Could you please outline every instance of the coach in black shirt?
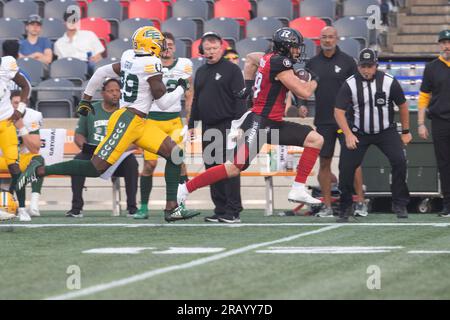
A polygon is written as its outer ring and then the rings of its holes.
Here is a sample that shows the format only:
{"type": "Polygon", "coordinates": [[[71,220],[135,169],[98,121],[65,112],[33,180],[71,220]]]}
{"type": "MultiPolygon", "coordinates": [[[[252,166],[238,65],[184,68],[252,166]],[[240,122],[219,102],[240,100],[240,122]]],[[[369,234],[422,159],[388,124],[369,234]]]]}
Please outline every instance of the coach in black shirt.
{"type": "MultiPolygon", "coordinates": [[[[324,205],[316,215],[320,217],[333,217],[333,211],[331,207],[331,188],[332,176],[331,165],[337,138],[343,145],[343,137],[342,132],[338,132],[339,127],[337,125],[334,116],[335,99],[340,88],[346,79],[357,72],[357,67],[354,58],[341,51],[337,44],[338,36],[337,31],[334,27],[328,26],[321,29],[320,41],[321,51],[307,62],[306,68],[318,75],[320,80],[315,93],[315,115],[314,122],[317,132],[322,135],[324,139],[324,143],[320,153],[320,164],[318,176],[324,205]]],[[[358,168],[355,175],[355,188],[357,196],[357,201],[355,207],[355,214],[364,216],[367,215],[367,207],[364,202],[364,197],[362,183],[362,175],[361,168],[358,168]]]]}
{"type": "MultiPolygon", "coordinates": [[[[237,93],[244,87],[242,72],[237,65],[223,58],[222,39],[217,33],[207,32],[202,37],[199,52],[207,59],[207,63],[199,68],[195,74],[194,87],[194,96],[189,124],[189,128],[194,128],[194,121],[202,121],[203,137],[202,141],[204,162],[206,169],[226,162],[226,130],[230,129],[232,120],[240,118],[245,112],[243,101],[236,98],[237,93]],[[221,135],[220,139],[215,137],[219,131],[221,135]]],[[[215,205],[214,216],[206,217],[204,221],[233,223],[240,222],[239,214],[242,209],[240,190],[240,177],[238,176],[210,185],[211,197],[215,205]]]]}
{"type": "Polygon", "coordinates": [[[406,207],[409,201],[409,193],[406,181],[406,159],[404,151],[404,145],[408,144],[412,139],[409,129],[409,115],[408,106],[402,89],[398,81],[390,75],[377,70],[377,55],[372,49],[364,48],[359,55],[358,73],[347,79],[340,89],[336,100],[335,117],[338,124],[345,136],[345,145],[341,149],[339,168],[339,185],[341,193],[340,204],[341,213],[338,222],[347,222],[352,210],[353,181],[356,168],[361,165],[365,153],[371,144],[376,145],[388,158],[392,168],[392,182],[391,186],[392,198],[392,210],[396,213],[398,218],[408,218],[408,213],[406,207]],[[400,119],[402,126],[402,132],[401,137],[397,132],[394,120],[394,102],[400,109],[400,119]]]}
{"type": "Polygon", "coordinates": [[[419,109],[418,114],[418,132],[421,138],[428,139],[428,130],[425,125],[425,113],[428,109],[428,114],[431,119],[432,131],[432,135],[436,158],[440,176],[440,180],[443,196],[443,202],[444,206],[443,211],[440,215],[443,217],[450,217],[450,29],[440,32],[438,37],[441,53],[439,57],[426,65],[420,90],[419,101],[418,105],[419,109]]]}

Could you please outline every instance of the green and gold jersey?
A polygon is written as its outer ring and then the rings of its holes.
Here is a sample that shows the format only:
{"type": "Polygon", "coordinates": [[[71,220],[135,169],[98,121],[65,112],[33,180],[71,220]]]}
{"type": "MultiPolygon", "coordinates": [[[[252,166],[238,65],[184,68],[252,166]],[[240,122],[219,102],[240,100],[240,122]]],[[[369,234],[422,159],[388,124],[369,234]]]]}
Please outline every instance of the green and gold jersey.
{"type": "Polygon", "coordinates": [[[105,111],[102,106],[102,102],[96,102],[92,104],[95,111],[95,115],[91,112],[86,116],[80,116],[75,133],[83,135],[86,139],[88,144],[98,145],[105,136],[108,123],[109,119],[113,113],[105,111]]]}

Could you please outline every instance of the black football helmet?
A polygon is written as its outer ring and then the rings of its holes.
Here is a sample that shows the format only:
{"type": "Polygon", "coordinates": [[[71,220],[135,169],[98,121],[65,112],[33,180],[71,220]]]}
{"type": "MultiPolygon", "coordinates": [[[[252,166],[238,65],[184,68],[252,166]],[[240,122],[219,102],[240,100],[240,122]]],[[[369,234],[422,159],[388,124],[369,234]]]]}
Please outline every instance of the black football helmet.
{"type": "Polygon", "coordinates": [[[278,53],[291,59],[298,60],[294,62],[302,62],[306,58],[304,40],[303,42],[303,37],[300,32],[292,28],[284,27],[277,30],[274,34],[272,39],[273,45],[273,51],[278,53]],[[300,54],[299,58],[295,59],[292,56],[290,52],[290,48],[300,48],[300,54]]]}

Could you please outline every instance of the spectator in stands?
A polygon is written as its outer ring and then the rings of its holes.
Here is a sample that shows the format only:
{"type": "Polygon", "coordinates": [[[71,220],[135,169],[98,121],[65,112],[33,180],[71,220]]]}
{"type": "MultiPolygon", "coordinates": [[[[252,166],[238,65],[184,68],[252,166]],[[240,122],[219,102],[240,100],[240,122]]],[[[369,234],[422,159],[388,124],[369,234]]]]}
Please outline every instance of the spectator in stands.
{"type": "MultiPolygon", "coordinates": [[[[86,116],[80,116],[75,133],[75,143],[82,151],[74,157],[75,159],[86,160],[90,160],[97,146],[106,134],[106,130],[110,116],[118,109],[120,96],[120,82],[115,79],[109,79],[104,82],[102,89],[102,93],[103,101],[99,101],[92,104],[93,108],[96,112],[91,112],[86,116]]],[[[137,209],[136,204],[136,200],[138,177],[138,164],[134,155],[130,154],[123,160],[114,172],[114,176],[120,176],[125,178],[125,185],[127,197],[127,208],[129,216],[133,216],[137,209]]],[[[85,176],[71,176],[73,197],[71,210],[66,213],[66,217],[83,217],[82,211],[84,203],[82,197],[82,193],[85,180],[85,176]]]]}
{"type": "Polygon", "coordinates": [[[450,29],[440,31],[438,38],[440,49],[440,56],[426,65],[420,90],[418,105],[418,134],[423,139],[427,139],[429,135],[427,127],[425,125],[425,116],[426,110],[431,121],[431,129],[437,164],[438,166],[443,197],[443,210],[439,216],[450,217],[450,115],[450,29]]]}
{"type": "Polygon", "coordinates": [[[42,28],[42,19],[38,14],[33,14],[29,16],[26,25],[26,39],[21,40],[20,43],[19,57],[22,58],[28,57],[39,61],[45,64],[50,64],[53,58],[52,45],[51,41],[45,37],[40,37],[41,32],[42,28]]]}
{"type": "Polygon", "coordinates": [[[239,55],[237,51],[231,47],[228,47],[224,52],[224,53],[223,57],[227,60],[238,65],[239,63],[239,55]]]}
{"type": "Polygon", "coordinates": [[[389,21],[388,17],[389,15],[390,9],[389,5],[388,0],[382,0],[380,6],[381,17],[382,25],[390,26],[389,25],[389,21]]]}
{"type": "Polygon", "coordinates": [[[63,17],[66,25],[66,31],[63,36],[56,41],[54,47],[54,51],[58,58],[65,58],[70,57],[89,62],[96,63],[102,59],[102,54],[105,50],[97,35],[91,31],[85,30],[80,30],[80,23],[79,18],[75,17],[73,12],[65,12],[63,17]]]}
{"type": "MultiPolygon", "coordinates": [[[[202,36],[199,51],[207,59],[207,63],[203,65],[197,70],[194,82],[194,95],[191,114],[189,121],[189,129],[194,128],[194,121],[202,121],[203,140],[203,157],[206,169],[225,163],[226,159],[226,135],[231,126],[231,121],[240,117],[245,111],[243,103],[235,97],[235,93],[240,91],[244,86],[244,80],[240,68],[223,57],[222,38],[216,32],[207,32],[202,36]],[[207,135],[217,131],[221,132],[222,140],[217,139],[207,135]],[[221,145],[212,151],[210,145],[214,143],[221,145]]],[[[233,223],[240,222],[240,213],[243,209],[241,201],[240,186],[240,175],[211,185],[211,197],[215,206],[214,215],[204,218],[208,222],[218,222],[233,223]]]]}
{"type": "MultiPolygon", "coordinates": [[[[331,181],[332,177],[331,166],[335,148],[336,140],[339,140],[341,146],[344,145],[344,137],[338,126],[334,117],[334,109],[336,97],[339,90],[346,79],[357,72],[357,67],[354,59],[342,51],[337,44],[338,38],[338,34],[336,28],[329,26],[325,26],[321,31],[320,43],[321,51],[307,62],[306,67],[320,78],[315,94],[315,112],[314,123],[318,132],[323,136],[324,142],[320,154],[320,164],[318,177],[324,204],[316,216],[323,217],[333,217],[333,211],[331,205],[331,181]]],[[[356,170],[355,177],[355,190],[357,194],[357,201],[355,205],[355,215],[368,216],[367,208],[364,199],[362,176],[362,171],[360,167],[356,170]]],[[[305,110],[302,110],[303,105],[300,109],[303,115],[305,110]]]]}

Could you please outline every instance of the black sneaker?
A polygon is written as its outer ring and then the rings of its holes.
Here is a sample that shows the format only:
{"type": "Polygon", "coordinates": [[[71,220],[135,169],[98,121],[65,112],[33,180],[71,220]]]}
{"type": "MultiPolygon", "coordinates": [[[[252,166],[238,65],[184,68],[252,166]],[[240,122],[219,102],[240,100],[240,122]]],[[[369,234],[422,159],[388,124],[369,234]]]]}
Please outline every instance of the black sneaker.
{"type": "Polygon", "coordinates": [[[213,214],[215,215],[205,217],[204,220],[206,222],[210,222],[217,223],[219,222],[219,218],[223,215],[213,214]]]}
{"type": "Polygon", "coordinates": [[[239,223],[241,222],[240,217],[232,215],[224,215],[219,217],[219,221],[223,223],[228,223],[232,224],[235,223],[239,223]]]}
{"type": "Polygon", "coordinates": [[[392,205],[392,211],[396,214],[398,219],[408,218],[408,214],[407,207],[404,205],[392,205]]]}
{"type": "Polygon", "coordinates": [[[83,218],[83,215],[80,210],[77,210],[73,209],[69,211],[65,214],[66,217],[79,218],[83,218]]]}

